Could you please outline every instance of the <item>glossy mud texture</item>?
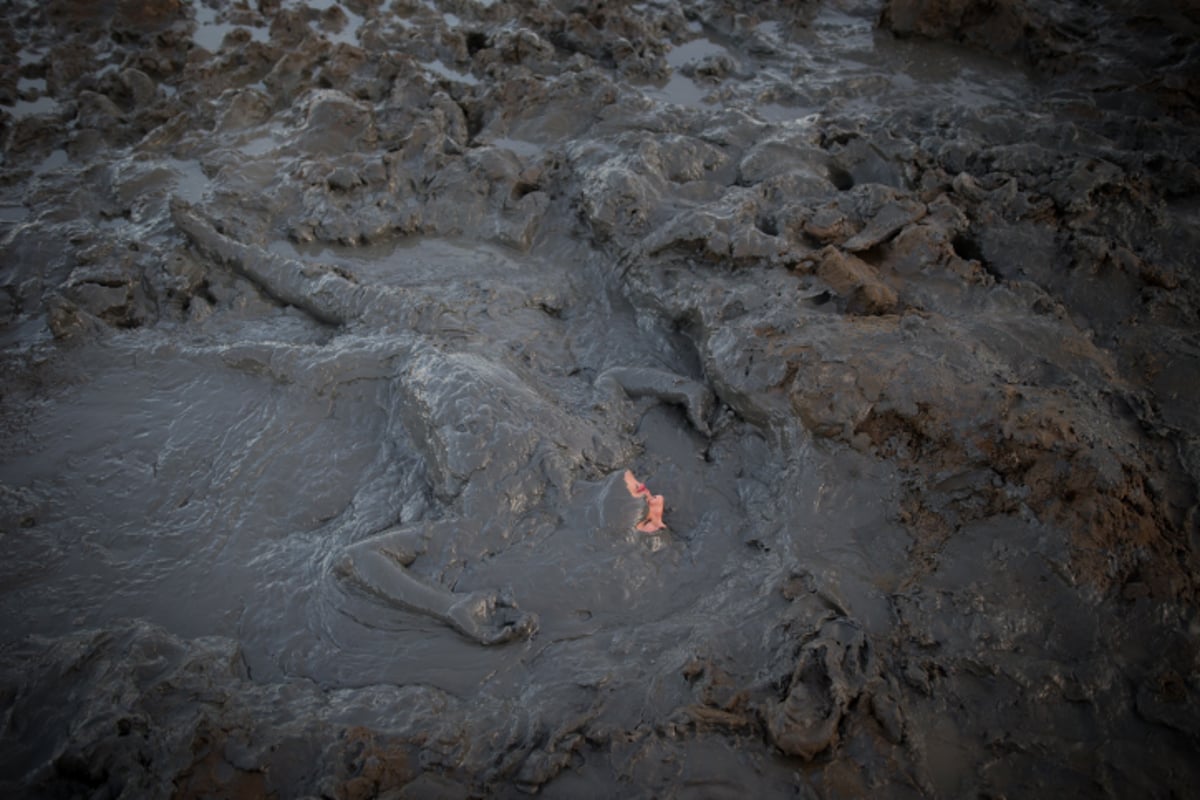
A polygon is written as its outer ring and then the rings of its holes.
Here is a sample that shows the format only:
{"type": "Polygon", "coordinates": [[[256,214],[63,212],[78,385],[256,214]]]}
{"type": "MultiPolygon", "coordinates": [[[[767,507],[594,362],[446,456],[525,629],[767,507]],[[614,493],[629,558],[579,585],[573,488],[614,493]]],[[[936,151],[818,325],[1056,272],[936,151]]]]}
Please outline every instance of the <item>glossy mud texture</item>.
{"type": "Polygon", "coordinates": [[[792,2],[233,2],[9,0],[0,40],[0,792],[11,797],[678,797],[1190,796],[1200,781],[1197,481],[1200,477],[1200,97],[1195,3],[867,0],[792,2]],[[647,501],[625,489],[626,469],[665,498],[664,531],[638,532],[647,501]]]}

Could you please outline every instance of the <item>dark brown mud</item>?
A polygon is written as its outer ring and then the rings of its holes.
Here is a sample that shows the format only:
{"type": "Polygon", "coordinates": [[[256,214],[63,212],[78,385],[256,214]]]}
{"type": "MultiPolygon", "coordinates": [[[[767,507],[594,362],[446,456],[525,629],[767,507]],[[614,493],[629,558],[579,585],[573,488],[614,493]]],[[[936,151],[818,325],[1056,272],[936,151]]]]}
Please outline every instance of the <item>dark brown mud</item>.
{"type": "Polygon", "coordinates": [[[735,797],[1190,796],[1200,781],[1199,585],[1200,375],[1200,8],[1193,3],[858,0],[624,2],[7,0],[0,92],[0,791],[12,797],[735,797]],[[666,498],[666,532],[637,533],[641,501],[622,493],[625,469],[666,498]]]}

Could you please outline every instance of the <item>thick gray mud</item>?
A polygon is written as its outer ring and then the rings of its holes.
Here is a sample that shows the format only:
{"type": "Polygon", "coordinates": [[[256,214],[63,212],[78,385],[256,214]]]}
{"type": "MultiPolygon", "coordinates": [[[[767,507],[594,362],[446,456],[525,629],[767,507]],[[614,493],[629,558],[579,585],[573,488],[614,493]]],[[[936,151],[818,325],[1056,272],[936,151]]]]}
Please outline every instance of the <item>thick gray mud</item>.
{"type": "Polygon", "coordinates": [[[737,797],[1190,796],[1200,781],[1200,621],[1197,616],[1200,320],[1200,7],[1190,3],[867,0],[570,2],[212,0],[5,1],[0,91],[0,792],[11,797],[737,797]],[[625,469],[665,499],[665,531],[639,532],[647,502],[625,492],[625,469]]]}

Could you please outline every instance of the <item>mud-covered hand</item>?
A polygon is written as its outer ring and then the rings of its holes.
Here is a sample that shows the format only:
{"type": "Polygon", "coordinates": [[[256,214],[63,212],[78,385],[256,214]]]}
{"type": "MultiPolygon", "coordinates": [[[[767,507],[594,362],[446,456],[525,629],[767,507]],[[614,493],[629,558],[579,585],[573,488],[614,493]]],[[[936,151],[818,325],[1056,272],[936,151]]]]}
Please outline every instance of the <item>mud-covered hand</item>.
{"type": "Polygon", "coordinates": [[[535,614],[518,610],[509,591],[482,590],[468,593],[452,604],[447,612],[448,622],[463,634],[483,645],[499,644],[519,638],[528,638],[538,630],[538,620],[535,614]]]}

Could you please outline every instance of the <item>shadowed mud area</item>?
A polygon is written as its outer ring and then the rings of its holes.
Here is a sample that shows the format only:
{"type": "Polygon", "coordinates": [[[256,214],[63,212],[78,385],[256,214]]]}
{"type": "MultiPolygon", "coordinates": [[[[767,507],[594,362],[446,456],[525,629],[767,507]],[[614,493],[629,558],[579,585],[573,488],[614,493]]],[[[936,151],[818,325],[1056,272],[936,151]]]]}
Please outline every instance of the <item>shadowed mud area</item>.
{"type": "Polygon", "coordinates": [[[0,125],[0,791],[7,797],[759,797],[1189,797],[1200,783],[1200,621],[1197,617],[1200,451],[1200,6],[1194,2],[913,0],[560,2],[553,0],[146,0],[2,0],[0,125]],[[638,531],[656,494],[665,496],[665,531],[638,531]]]}

